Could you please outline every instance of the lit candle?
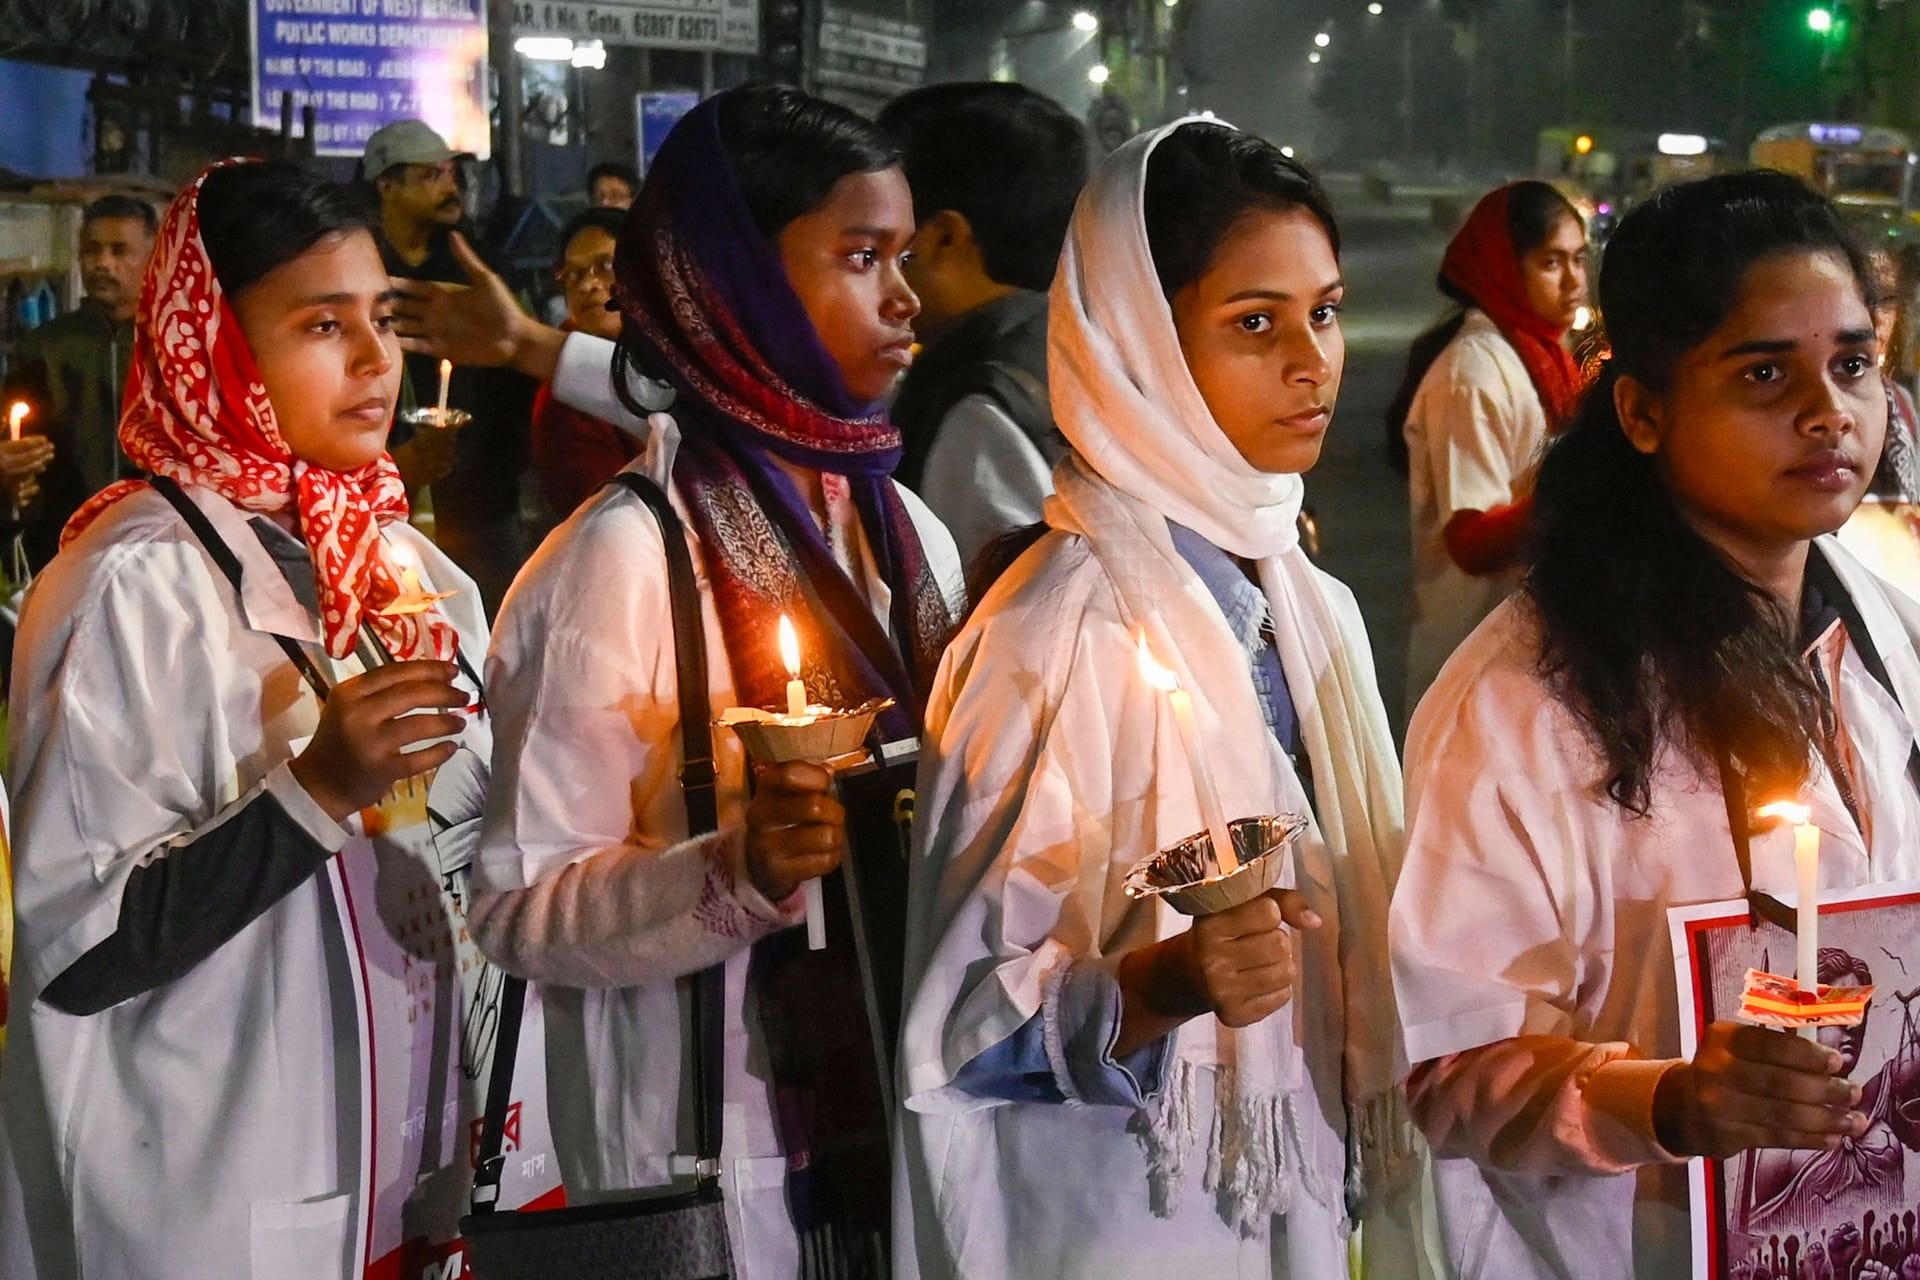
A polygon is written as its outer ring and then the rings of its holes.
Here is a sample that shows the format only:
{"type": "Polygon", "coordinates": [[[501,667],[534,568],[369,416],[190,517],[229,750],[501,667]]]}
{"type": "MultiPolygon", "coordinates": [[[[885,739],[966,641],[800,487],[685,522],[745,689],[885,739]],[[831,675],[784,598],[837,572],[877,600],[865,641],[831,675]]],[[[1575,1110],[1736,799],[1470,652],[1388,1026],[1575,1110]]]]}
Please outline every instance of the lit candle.
{"type": "Polygon", "coordinates": [[[447,420],[450,377],[453,366],[451,360],[443,359],[439,366],[439,383],[436,414],[436,424],[444,426],[447,420]]]}
{"type": "MultiPolygon", "coordinates": [[[[1759,816],[1783,818],[1794,826],[1794,856],[1797,875],[1797,902],[1796,925],[1797,959],[1796,981],[1802,992],[1818,992],[1818,964],[1819,828],[1810,823],[1811,812],[1806,806],[1790,801],[1779,801],[1757,810],[1759,816]]],[[[1817,1028],[1801,1027],[1802,1038],[1816,1039],[1817,1028]]]]}
{"type": "Polygon", "coordinates": [[[806,715],[806,695],[804,683],[800,676],[800,659],[797,633],[788,616],[782,615],[779,621],[779,646],[782,658],[791,677],[786,686],[787,714],[796,718],[806,715]]]}
{"type": "MultiPolygon", "coordinates": [[[[796,719],[806,716],[806,696],[804,683],[800,677],[800,658],[797,634],[789,618],[782,614],[778,626],[778,641],[782,659],[791,677],[786,686],[787,714],[796,719]]],[[[823,950],[826,944],[822,882],[815,878],[804,882],[803,887],[809,950],[823,950]]]]}
{"type": "Polygon", "coordinates": [[[22,438],[22,424],[30,413],[30,406],[25,401],[15,401],[10,405],[9,414],[10,440],[17,442],[22,438]]]}
{"type": "Polygon", "coordinates": [[[1230,836],[1228,825],[1206,764],[1203,746],[1195,719],[1191,695],[1181,687],[1175,674],[1154,660],[1143,632],[1138,641],[1140,667],[1149,684],[1167,694],[1170,708],[1189,763],[1201,815],[1215,851],[1217,864],[1224,875],[1238,870],[1239,864],[1230,836]]]}

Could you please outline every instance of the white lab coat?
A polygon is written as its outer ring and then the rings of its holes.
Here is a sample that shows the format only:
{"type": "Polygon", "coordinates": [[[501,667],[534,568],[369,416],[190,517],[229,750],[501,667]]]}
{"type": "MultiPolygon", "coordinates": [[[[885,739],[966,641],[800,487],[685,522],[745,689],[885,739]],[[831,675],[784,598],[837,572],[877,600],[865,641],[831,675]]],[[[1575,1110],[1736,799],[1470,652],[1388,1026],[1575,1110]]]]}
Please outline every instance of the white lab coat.
{"type": "MultiPolygon", "coordinates": [[[[1627,816],[1596,788],[1603,769],[1583,729],[1537,671],[1537,631],[1519,596],[1493,613],[1449,662],[1410,725],[1407,751],[1408,849],[1389,915],[1394,974],[1409,1060],[1416,1064],[1526,1036],[1553,1036],[1586,1048],[1555,1069],[1556,1049],[1472,1070],[1412,1101],[1436,1147],[1436,1185],[1450,1265],[1459,1277],[1510,1280],[1544,1277],[1662,1280],[1689,1274],[1685,1170],[1652,1137],[1651,1098],[1662,1069],[1681,1052],[1668,908],[1743,895],[1721,789],[1667,753],[1657,767],[1649,817],[1627,816]],[[1497,1170],[1462,1153],[1501,1151],[1497,1170]]],[[[1920,607],[1902,601],[1827,537],[1819,543],[1852,593],[1900,699],[1890,698],[1847,644],[1835,690],[1871,833],[1863,843],[1826,769],[1818,769],[1807,800],[1822,831],[1821,881],[1827,889],[1920,877],[1920,802],[1906,776],[1920,694],[1920,607]]],[[[1791,830],[1782,827],[1752,839],[1754,887],[1791,898],[1795,885],[1791,830]]]]}
{"type": "MultiPolygon", "coordinates": [[[[676,977],[724,959],[726,968],[722,1185],[735,1259],[744,1280],[786,1280],[798,1272],[798,1243],[785,1202],[785,1165],[770,1106],[763,1046],[746,984],[751,940],[799,921],[798,899],[768,904],[746,879],[740,834],[746,796],[743,753],[733,733],[715,733],[721,834],[691,843],[677,774],[679,717],[665,557],[659,525],[650,510],[622,488],[592,497],[551,535],[514,584],[498,620],[488,674],[496,721],[495,783],[487,805],[473,927],[484,951],[541,981],[546,1001],[553,1126],[568,1196],[577,1203],[660,1186],[691,1170],[691,1087],[682,1076],[688,985],[676,977]]],[[[573,335],[555,379],[556,396],[615,422],[634,422],[608,395],[604,344],[573,335]]],[[[693,525],[677,492],[665,485],[684,524],[700,584],[709,678],[706,718],[737,702],[734,683],[693,525]]],[[[901,490],[931,565],[956,611],[964,590],[953,542],[916,496],[901,490]]],[[[646,424],[643,451],[628,468],[665,483],[679,438],[671,418],[657,413],[646,424]]],[[[889,593],[854,523],[857,575],[878,618],[888,620],[889,593]]]]}
{"type": "MultiPolygon", "coordinates": [[[[16,653],[11,738],[19,928],[14,1015],[0,1086],[8,1160],[0,1163],[0,1274],[12,1280],[94,1277],[360,1277],[414,1235],[449,1244],[470,1185],[468,1118],[476,1114],[485,1075],[469,1083],[462,1056],[483,1068],[490,1046],[462,1054],[480,966],[458,923],[459,902],[491,746],[488,720],[470,717],[457,755],[423,791],[389,797],[380,839],[333,822],[293,779],[288,763],[318,724],[319,704],[272,636],[299,639],[334,681],[360,669],[325,659],[315,623],[239,509],[205,488],[186,489],[241,561],[244,591],[238,595],[163,497],[146,491],[119,502],[41,575],[29,599],[16,653]],[[134,868],[212,826],[264,789],[334,858],[185,976],[92,1016],[70,1016],[36,1000],[48,982],[115,930],[123,885],[134,868]],[[437,836],[426,826],[425,802],[456,824],[437,836]]],[[[488,635],[472,583],[415,530],[398,524],[384,537],[412,550],[424,582],[461,592],[440,606],[476,656],[488,635]]],[[[505,1202],[524,1201],[523,1185],[553,1186],[555,1171],[511,1166],[505,1202]]],[[[545,1146],[538,1092],[522,1104],[523,1154],[545,1146]]],[[[538,1066],[538,1012],[523,1043],[538,1066]]]]}
{"type": "Polygon", "coordinates": [[[1465,510],[1485,511],[1514,502],[1526,493],[1550,432],[1546,412],[1517,352],[1486,314],[1471,308],[1461,329],[1422,378],[1404,425],[1408,448],[1414,603],[1409,643],[1405,705],[1409,715],[1452,652],[1520,582],[1519,568],[1488,575],[1469,574],[1455,563],[1444,544],[1443,531],[1454,515],[1465,510]]]}
{"type": "MultiPolygon", "coordinates": [[[[903,1105],[895,1197],[896,1270],[929,1280],[992,1276],[1015,1280],[1153,1280],[1179,1274],[1320,1279],[1347,1274],[1341,1060],[1344,942],[1367,937],[1364,921],[1341,919],[1344,898],[1303,853],[1292,873],[1328,927],[1300,936],[1302,974],[1291,1005],[1255,1028],[1225,1036],[1211,1017],[1190,1022],[1176,1043],[1216,1039],[1243,1047],[1238,1072],[1260,1071],[1276,1096],[1283,1209],[1243,1231],[1231,1202],[1204,1189],[1209,1161],[1217,1158],[1216,1069],[1170,1056],[1168,1096],[1150,1097],[1148,1107],[1006,1102],[970,1096],[952,1083],[962,1067],[1039,1015],[1059,1088],[1075,1099],[1051,1002],[1068,964],[1116,965],[1123,954],[1186,929],[1190,921],[1162,903],[1136,904],[1121,889],[1132,865],[1202,825],[1189,772],[1163,762],[1185,759],[1163,700],[1143,679],[1123,601],[1085,540],[1054,532],[1007,573],[948,651],[933,697],[919,783],[902,1053],[903,1105]],[[1173,1098],[1192,1096],[1192,1115],[1166,1123],[1195,1142],[1182,1174],[1157,1165],[1143,1136],[1173,1098]]],[[[1270,807],[1301,808],[1291,768],[1271,733],[1234,744],[1236,773],[1258,778],[1270,807]]],[[[1322,576],[1322,591],[1354,634],[1363,634],[1350,593],[1322,576]]],[[[1194,671],[1208,697],[1224,699],[1246,673],[1194,671]]],[[[1187,598],[1163,601],[1167,609],[1213,609],[1196,581],[1187,598]]],[[[1401,1259],[1380,1274],[1418,1274],[1411,1250],[1401,1259]]]]}

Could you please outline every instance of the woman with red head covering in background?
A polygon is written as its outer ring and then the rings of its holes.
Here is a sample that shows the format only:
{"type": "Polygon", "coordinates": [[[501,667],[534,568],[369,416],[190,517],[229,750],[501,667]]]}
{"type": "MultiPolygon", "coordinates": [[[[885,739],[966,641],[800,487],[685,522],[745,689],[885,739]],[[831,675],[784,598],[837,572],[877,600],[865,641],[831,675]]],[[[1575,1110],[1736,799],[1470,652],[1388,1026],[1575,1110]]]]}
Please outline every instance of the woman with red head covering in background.
{"type": "Polygon", "coordinates": [[[1547,184],[1527,180],[1499,188],[1482,198],[1447,248],[1436,285],[1463,310],[1415,341],[1400,391],[1388,412],[1389,458],[1408,472],[1412,530],[1414,607],[1405,704],[1409,714],[1451,652],[1517,584],[1527,530],[1531,479],[1539,454],[1570,417],[1582,388],[1579,370],[1564,341],[1586,296],[1585,226],[1565,196],[1547,184]]]}
{"type": "MultiPolygon", "coordinates": [[[[26,602],[16,648],[9,744],[16,809],[17,997],[0,1086],[0,1274],[55,1280],[112,1274],[147,1278],[413,1275],[453,1257],[471,1178],[467,1141],[491,1057],[490,997],[499,982],[463,938],[466,882],[492,740],[467,654],[482,654],[489,638],[473,583],[409,524],[404,488],[385,447],[401,376],[391,288],[365,210],[342,189],[290,166],[227,161],[208,170],[169,209],[145,282],[120,444],[152,481],[113,485],[78,512],[26,602]]],[[[523,1153],[545,1142],[536,1089],[520,1114],[523,1153]]],[[[507,1198],[530,1199],[516,1160],[507,1198]]]]}

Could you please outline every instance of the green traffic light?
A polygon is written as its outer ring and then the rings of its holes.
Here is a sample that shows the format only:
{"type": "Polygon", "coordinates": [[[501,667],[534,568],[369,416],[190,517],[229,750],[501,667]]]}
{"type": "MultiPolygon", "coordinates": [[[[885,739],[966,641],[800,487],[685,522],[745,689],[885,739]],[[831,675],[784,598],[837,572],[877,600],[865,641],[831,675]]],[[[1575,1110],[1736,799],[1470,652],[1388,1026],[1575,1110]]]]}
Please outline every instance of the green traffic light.
{"type": "Polygon", "coordinates": [[[1817,7],[1810,10],[1807,15],[1807,24],[1810,30],[1818,34],[1825,35],[1831,32],[1834,24],[1834,18],[1831,10],[1824,7],[1817,7]]]}

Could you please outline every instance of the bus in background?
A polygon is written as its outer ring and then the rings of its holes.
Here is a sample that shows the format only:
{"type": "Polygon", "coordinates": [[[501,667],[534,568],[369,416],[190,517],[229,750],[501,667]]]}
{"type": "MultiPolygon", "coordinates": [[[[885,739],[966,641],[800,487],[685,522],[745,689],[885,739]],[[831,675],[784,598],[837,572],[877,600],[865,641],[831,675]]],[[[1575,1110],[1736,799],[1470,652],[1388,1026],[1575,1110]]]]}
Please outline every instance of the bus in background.
{"type": "Polygon", "coordinates": [[[1864,228],[1902,239],[1914,232],[1914,156],[1908,135],[1892,128],[1854,123],[1797,122],[1774,126],[1759,133],[1750,151],[1753,164],[1796,174],[1849,213],[1864,228]]]}

